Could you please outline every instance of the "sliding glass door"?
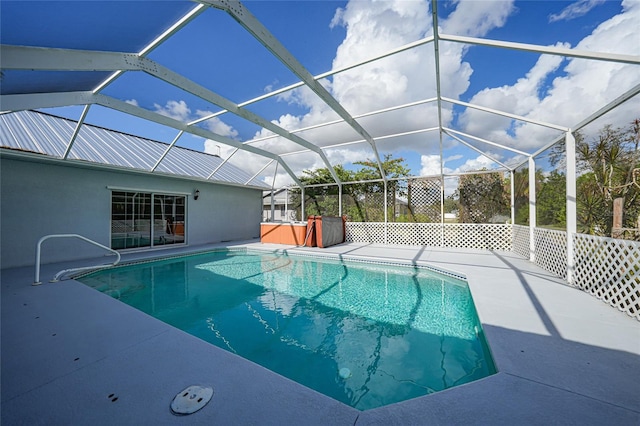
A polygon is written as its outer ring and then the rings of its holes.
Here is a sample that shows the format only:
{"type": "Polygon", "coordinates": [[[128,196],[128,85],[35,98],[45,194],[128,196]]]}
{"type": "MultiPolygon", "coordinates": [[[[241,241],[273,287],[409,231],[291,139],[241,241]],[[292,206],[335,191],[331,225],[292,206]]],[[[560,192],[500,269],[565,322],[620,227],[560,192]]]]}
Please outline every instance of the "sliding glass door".
{"type": "Polygon", "coordinates": [[[169,244],[184,243],[185,207],[185,196],[153,194],[154,205],[153,213],[154,221],[154,245],[164,245],[169,244]]]}
{"type": "Polygon", "coordinates": [[[111,248],[116,249],[123,249],[160,246],[170,244],[181,244],[185,242],[186,214],[185,216],[186,196],[182,195],[175,195],[127,191],[112,191],[111,233],[111,248]]]}

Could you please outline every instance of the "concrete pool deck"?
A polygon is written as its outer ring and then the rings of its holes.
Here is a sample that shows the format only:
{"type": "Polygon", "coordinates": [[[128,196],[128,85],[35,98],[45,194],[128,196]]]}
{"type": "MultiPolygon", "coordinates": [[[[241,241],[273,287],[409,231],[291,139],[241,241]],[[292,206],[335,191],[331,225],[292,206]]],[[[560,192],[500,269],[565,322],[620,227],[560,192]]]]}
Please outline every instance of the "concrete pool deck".
{"type": "MultiPolygon", "coordinates": [[[[493,376],[431,395],[367,411],[358,411],[178,330],[71,279],[54,284],[45,282],[61,269],[106,262],[105,258],[42,266],[43,285],[33,287],[34,267],[1,270],[1,423],[8,425],[103,425],[217,424],[304,425],[537,424],[597,424],[640,425],[640,322],[585,293],[565,285],[562,281],[514,253],[349,243],[324,249],[300,248],[251,242],[224,246],[272,249],[420,262],[466,275],[499,372],[493,376]],[[191,384],[209,385],[215,390],[211,402],[193,415],[180,417],[171,414],[169,406],[174,396],[191,384]]],[[[123,262],[222,246],[213,245],[123,255],[123,262]]]]}

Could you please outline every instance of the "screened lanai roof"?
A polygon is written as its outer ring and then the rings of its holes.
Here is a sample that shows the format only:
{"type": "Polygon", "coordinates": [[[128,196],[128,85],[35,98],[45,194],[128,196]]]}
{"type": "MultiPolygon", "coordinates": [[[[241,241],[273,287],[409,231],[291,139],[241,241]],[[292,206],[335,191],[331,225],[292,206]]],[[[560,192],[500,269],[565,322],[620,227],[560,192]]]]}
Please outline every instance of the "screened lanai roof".
{"type": "MultiPolygon", "coordinates": [[[[356,161],[371,160],[379,164],[388,155],[404,158],[413,176],[452,175],[482,169],[507,171],[515,169],[575,129],[594,132],[605,123],[622,127],[638,116],[640,83],[640,1],[603,2],[491,1],[476,2],[402,1],[282,2],[186,1],[1,1],[2,78],[0,108],[5,113],[35,109],[166,143],[171,147],[168,154],[148,149],[149,160],[136,165],[150,172],[159,160],[165,170],[185,167],[173,149],[186,148],[218,155],[226,162],[241,167],[248,176],[277,187],[297,182],[302,170],[337,166],[354,167],[356,161]]],[[[82,130],[68,135],[63,153],[81,141],[82,130]]],[[[198,178],[213,172],[218,167],[212,163],[198,178]]]]}

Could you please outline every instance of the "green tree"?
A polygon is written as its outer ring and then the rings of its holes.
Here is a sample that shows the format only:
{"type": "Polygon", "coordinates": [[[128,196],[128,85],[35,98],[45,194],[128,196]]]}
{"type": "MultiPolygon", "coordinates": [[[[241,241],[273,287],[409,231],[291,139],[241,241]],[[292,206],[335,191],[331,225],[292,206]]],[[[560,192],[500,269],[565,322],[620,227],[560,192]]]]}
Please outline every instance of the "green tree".
{"type": "Polygon", "coordinates": [[[457,213],[459,210],[459,205],[458,201],[454,196],[453,194],[448,196],[444,199],[444,212],[447,213],[457,213]]]}
{"type": "Polygon", "coordinates": [[[608,207],[606,201],[602,196],[602,193],[596,182],[595,178],[592,173],[587,173],[578,177],[576,184],[578,190],[576,219],[578,232],[598,235],[603,233],[606,226],[608,207]]]}
{"type": "MultiPolygon", "coordinates": [[[[303,175],[299,177],[300,181],[306,186],[311,185],[322,185],[320,186],[313,186],[305,188],[305,212],[307,216],[312,215],[337,215],[339,210],[339,189],[335,182],[331,173],[328,168],[321,168],[313,170],[304,170],[303,175]]],[[[300,217],[302,202],[302,192],[298,187],[290,191],[291,202],[294,208],[298,212],[297,216],[300,217]]],[[[340,165],[336,165],[334,170],[341,181],[346,181],[353,180],[353,173],[340,165]]]]}
{"type": "MultiPolygon", "coordinates": [[[[576,181],[577,189],[577,216],[578,226],[581,231],[599,235],[611,235],[613,220],[612,216],[613,202],[616,198],[624,198],[624,207],[623,228],[636,228],[640,212],[640,119],[635,119],[626,127],[620,129],[606,124],[596,136],[588,140],[579,132],[575,132],[577,166],[579,176],[576,181]]],[[[559,163],[563,158],[565,147],[564,140],[553,148],[551,159],[553,164],[559,163]]]]}
{"type": "Polygon", "coordinates": [[[501,216],[509,216],[509,203],[508,192],[505,188],[506,181],[502,177],[501,173],[482,173],[484,174],[467,175],[461,176],[456,194],[459,200],[460,210],[460,214],[459,218],[461,223],[488,223],[495,220],[501,216]]]}
{"type": "Polygon", "coordinates": [[[536,219],[537,225],[555,228],[566,228],[566,175],[555,170],[540,181],[536,197],[536,219]]]}
{"type": "MultiPolygon", "coordinates": [[[[361,215],[364,221],[384,221],[384,184],[381,180],[376,182],[369,182],[357,185],[357,192],[368,199],[366,203],[368,212],[372,218],[367,218],[365,214],[361,215]]],[[[387,216],[389,220],[395,221],[398,213],[397,198],[407,197],[407,190],[406,185],[397,180],[387,180],[387,205],[389,210],[387,216]]],[[[410,171],[405,162],[404,158],[393,158],[391,154],[385,154],[381,164],[386,179],[394,179],[409,176],[410,171]]],[[[380,179],[380,170],[377,161],[367,160],[353,163],[362,167],[355,173],[355,180],[360,181],[373,180],[380,179]]]]}
{"type": "MultiPolygon", "coordinates": [[[[354,171],[345,169],[342,165],[333,166],[341,182],[355,182],[357,183],[344,184],[342,188],[343,202],[343,214],[347,215],[350,221],[380,221],[384,219],[384,184],[381,179],[377,162],[368,160],[353,163],[361,167],[354,171]],[[378,179],[376,182],[360,182],[378,179]]],[[[337,215],[339,211],[339,189],[327,167],[314,170],[305,170],[299,178],[305,187],[305,215],[337,215]],[[319,185],[321,186],[306,187],[309,185],[319,185]]],[[[408,176],[410,171],[406,166],[403,158],[392,158],[391,154],[386,154],[382,166],[387,178],[392,178],[408,176]]],[[[301,189],[292,189],[291,194],[291,202],[297,210],[301,211],[301,189]]],[[[393,193],[400,185],[394,181],[389,181],[388,192],[393,193]]],[[[395,203],[390,203],[389,207],[392,212],[395,207],[395,203]]]]}

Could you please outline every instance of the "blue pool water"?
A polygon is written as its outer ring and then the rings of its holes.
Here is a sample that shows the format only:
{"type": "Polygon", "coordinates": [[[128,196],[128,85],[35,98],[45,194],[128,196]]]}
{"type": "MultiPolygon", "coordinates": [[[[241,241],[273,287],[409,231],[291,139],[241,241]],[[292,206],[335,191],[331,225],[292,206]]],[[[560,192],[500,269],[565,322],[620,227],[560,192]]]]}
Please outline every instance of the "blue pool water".
{"type": "Polygon", "coordinates": [[[365,410],[421,396],[488,376],[496,371],[483,337],[471,295],[465,282],[420,268],[389,266],[298,257],[262,252],[222,251],[120,267],[102,271],[80,278],[82,282],[180,329],[358,409],[365,410]]]}

